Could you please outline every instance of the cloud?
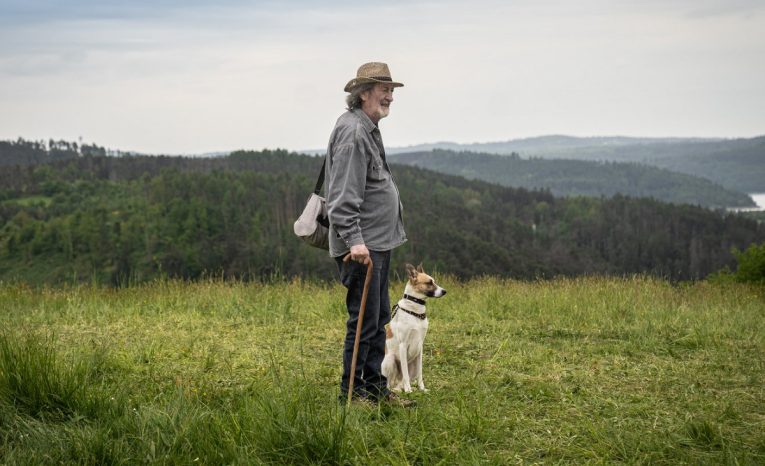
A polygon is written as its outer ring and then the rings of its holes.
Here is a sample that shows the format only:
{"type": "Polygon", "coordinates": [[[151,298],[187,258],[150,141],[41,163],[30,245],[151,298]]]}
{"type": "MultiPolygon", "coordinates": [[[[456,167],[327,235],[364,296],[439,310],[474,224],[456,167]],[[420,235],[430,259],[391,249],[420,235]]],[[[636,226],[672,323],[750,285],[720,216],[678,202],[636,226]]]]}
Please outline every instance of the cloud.
{"type": "Polygon", "coordinates": [[[232,147],[321,147],[343,105],[342,87],[364,60],[388,60],[394,77],[407,83],[397,94],[392,116],[384,122],[387,144],[409,144],[448,139],[464,142],[495,140],[549,133],[659,135],[743,135],[761,132],[765,122],[759,110],[765,103],[763,94],[765,30],[761,8],[751,2],[663,2],[504,2],[489,0],[470,2],[384,2],[369,5],[358,2],[177,2],[11,2],[0,7],[0,96],[5,112],[0,113],[0,138],[85,136],[104,145],[153,152],[197,152],[232,147]]]}
{"type": "Polygon", "coordinates": [[[245,2],[221,0],[212,4],[208,1],[202,0],[171,0],[133,1],[129,2],[114,0],[79,0],[71,1],[49,0],[5,0],[0,8],[3,20],[8,24],[32,24],[88,20],[107,20],[111,19],[130,20],[142,20],[163,18],[178,12],[191,9],[202,9],[209,8],[213,5],[224,6],[231,6],[240,5],[245,2]]]}

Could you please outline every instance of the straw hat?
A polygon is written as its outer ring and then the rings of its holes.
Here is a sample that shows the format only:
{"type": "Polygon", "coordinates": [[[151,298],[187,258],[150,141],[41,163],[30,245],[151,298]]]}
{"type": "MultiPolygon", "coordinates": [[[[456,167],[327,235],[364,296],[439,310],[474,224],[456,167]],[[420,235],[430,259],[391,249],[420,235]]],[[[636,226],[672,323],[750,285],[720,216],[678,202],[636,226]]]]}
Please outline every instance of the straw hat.
{"type": "Polygon", "coordinates": [[[401,87],[404,85],[398,82],[394,82],[391,78],[390,72],[387,64],[379,62],[364,63],[358,70],[356,78],[349,81],[343,90],[348,93],[355,86],[366,83],[383,83],[390,84],[394,87],[401,87]]]}

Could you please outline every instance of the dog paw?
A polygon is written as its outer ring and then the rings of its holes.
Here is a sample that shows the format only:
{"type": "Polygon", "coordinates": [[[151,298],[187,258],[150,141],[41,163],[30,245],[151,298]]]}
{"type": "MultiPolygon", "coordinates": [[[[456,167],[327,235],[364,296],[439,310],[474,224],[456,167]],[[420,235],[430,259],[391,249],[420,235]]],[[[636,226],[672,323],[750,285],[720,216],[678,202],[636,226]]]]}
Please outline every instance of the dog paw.
{"type": "Polygon", "coordinates": [[[405,387],[404,390],[405,393],[411,393],[413,391],[411,387],[405,387]]]}
{"type": "Polygon", "coordinates": [[[419,390],[425,393],[429,393],[427,392],[431,391],[423,386],[419,387],[419,390]]]}

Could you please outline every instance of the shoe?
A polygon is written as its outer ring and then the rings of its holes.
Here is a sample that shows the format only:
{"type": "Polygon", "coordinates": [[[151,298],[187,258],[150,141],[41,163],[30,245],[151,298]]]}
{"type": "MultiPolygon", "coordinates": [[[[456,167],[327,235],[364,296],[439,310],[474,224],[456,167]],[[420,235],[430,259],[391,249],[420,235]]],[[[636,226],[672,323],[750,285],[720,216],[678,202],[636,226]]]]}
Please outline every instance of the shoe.
{"type": "Polygon", "coordinates": [[[378,405],[372,400],[366,397],[352,397],[351,402],[352,405],[363,408],[376,409],[378,405]]]}
{"type": "MultiPolygon", "coordinates": [[[[351,399],[351,404],[355,406],[369,408],[377,408],[377,402],[373,399],[369,398],[368,396],[364,396],[360,394],[354,394],[351,399]]],[[[338,396],[338,402],[342,405],[346,405],[348,402],[347,392],[338,396]]]]}
{"type": "Polygon", "coordinates": [[[390,392],[380,400],[380,401],[393,406],[407,408],[411,408],[416,407],[416,401],[410,399],[404,398],[400,396],[394,392],[390,392]]]}

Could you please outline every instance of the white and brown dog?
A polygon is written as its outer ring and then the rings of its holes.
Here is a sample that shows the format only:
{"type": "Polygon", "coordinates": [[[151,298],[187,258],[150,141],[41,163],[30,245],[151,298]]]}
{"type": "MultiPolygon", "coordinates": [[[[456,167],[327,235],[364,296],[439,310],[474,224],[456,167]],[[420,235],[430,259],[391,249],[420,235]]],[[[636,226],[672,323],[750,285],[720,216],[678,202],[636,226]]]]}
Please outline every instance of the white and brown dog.
{"type": "Polygon", "coordinates": [[[416,268],[410,264],[406,264],[408,279],[405,289],[403,298],[394,306],[392,319],[386,333],[386,354],[382,364],[382,373],[387,379],[388,388],[395,391],[403,390],[407,392],[412,392],[411,381],[416,378],[420,390],[427,391],[424,384],[422,373],[423,343],[428,329],[428,322],[426,314],[425,300],[429,297],[439,298],[446,294],[446,290],[437,285],[432,278],[424,272],[421,264],[416,268]]]}

